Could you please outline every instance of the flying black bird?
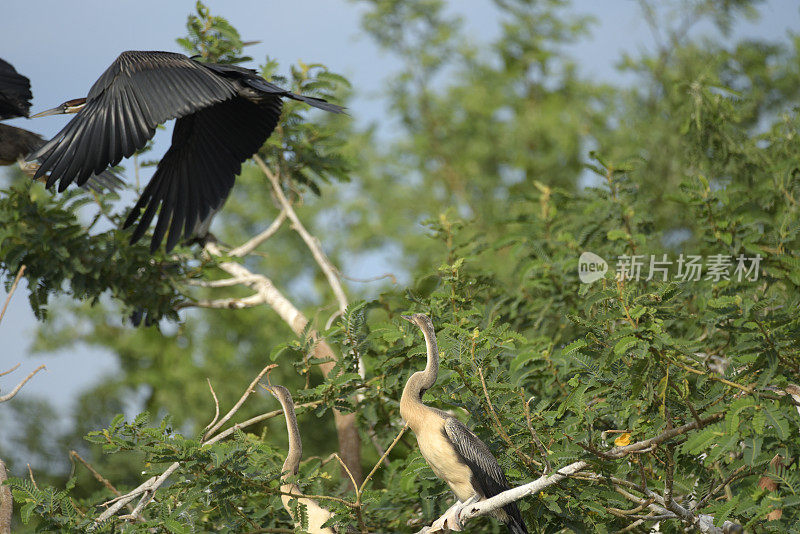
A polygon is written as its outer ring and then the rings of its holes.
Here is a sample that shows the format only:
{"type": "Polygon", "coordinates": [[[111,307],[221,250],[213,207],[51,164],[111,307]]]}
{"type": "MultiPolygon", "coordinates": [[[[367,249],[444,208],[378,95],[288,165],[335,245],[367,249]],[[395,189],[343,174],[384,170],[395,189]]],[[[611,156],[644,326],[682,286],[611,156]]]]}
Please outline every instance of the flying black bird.
{"type": "Polygon", "coordinates": [[[139,220],[130,242],[135,242],[143,236],[158,209],[159,213],[150,248],[155,251],[167,233],[166,250],[170,251],[183,235],[190,238],[196,226],[221,206],[229,194],[242,163],[258,150],[274,129],[280,116],[283,97],[301,101],[330,112],[341,113],[344,109],[322,99],[295,94],[266,81],[252,70],[232,65],[202,63],[178,53],[151,51],[128,51],[122,53],[92,86],[87,97],[68,101],[58,107],[35,116],[78,113],[53,139],[29,157],[42,163],[37,176],[50,172],[47,187],[59,182],[58,190],[62,191],[74,181],[82,185],[92,173],[98,172],[141,149],[154,134],[157,125],[176,117],[171,146],[160,162],[155,173],[123,225],[125,229],[139,220]]]}
{"type": "MultiPolygon", "coordinates": [[[[404,388],[400,402],[400,414],[416,435],[421,453],[436,475],[447,483],[461,503],[473,502],[492,497],[510,488],[509,484],[497,460],[482,440],[457,419],[448,413],[425,405],[422,401],[422,395],[436,383],[439,365],[439,353],[433,325],[428,315],[418,313],[411,316],[401,316],[421,329],[426,343],[427,361],[425,369],[411,375],[404,388]]],[[[512,502],[491,514],[505,523],[511,534],[529,534],[516,503],[512,502]]],[[[445,513],[445,518],[458,510],[458,503],[445,513]]]]}
{"type": "MultiPolygon", "coordinates": [[[[12,65],[0,59],[0,120],[21,117],[28,117],[32,96],[29,79],[16,71],[12,65]]],[[[45,143],[45,139],[33,132],[5,124],[0,124],[0,165],[12,165],[19,162],[24,171],[32,173],[35,169],[29,164],[22,164],[25,157],[45,143]]],[[[98,192],[119,187],[123,182],[111,172],[107,171],[92,177],[86,183],[86,187],[98,192]]]]}

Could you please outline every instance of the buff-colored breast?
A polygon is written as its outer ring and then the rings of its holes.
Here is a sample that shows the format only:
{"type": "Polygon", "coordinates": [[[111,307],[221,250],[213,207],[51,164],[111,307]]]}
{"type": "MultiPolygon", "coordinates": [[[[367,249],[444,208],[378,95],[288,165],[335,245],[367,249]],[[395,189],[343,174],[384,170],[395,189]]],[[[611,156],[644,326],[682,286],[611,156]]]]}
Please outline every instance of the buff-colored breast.
{"type": "Polygon", "coordinates": [[[471,481],[472,473],[468,466],[462,462],[444,433],[444,420],[439,414],[428,412],[423,417],[418,429],[412,427],[416,435],[421,453],[436,475],[447,483],[460,502],[464,502],[475,494],[471,481]]]}

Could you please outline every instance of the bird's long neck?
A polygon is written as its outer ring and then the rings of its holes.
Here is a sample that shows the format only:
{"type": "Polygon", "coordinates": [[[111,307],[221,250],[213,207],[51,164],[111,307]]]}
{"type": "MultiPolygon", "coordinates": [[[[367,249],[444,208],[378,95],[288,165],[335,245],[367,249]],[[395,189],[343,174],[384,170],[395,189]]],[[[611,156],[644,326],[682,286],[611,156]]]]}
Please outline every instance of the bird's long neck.
{"type": "Polygon", "coordinates": [[[288,453],[282,468],[283,473],[282,478],[297,474],[299,469],[299,463],[302,456],[302,446],[293,403],[282,396],[280,400],[284,413],[286,422],[289,444],[288,453]]]}
{"type": "Polygon", "coordinates": [[[427,352],[427,362],[424,371],[422,372],[424,380],[421,385],[424,390],[430,389],[435,383],[437,378],[439,365],[439,352],[434,330],[431,326],[427,325],[422,328],[423,335],[425,339],[427,352]]]}
{"type": "Polygon", "coordinates": [[[420,423],[426,411],[431,409],[422,403],[422,395],[435,384],[438,375],[439,355],[435,334],[432,327],[421,327],[426,342],[427,354],[427,363],[424,370],[413,374],[407,382],[404,388],[400,403],[400,410],[402,418],[414,429],[420,423]]]}

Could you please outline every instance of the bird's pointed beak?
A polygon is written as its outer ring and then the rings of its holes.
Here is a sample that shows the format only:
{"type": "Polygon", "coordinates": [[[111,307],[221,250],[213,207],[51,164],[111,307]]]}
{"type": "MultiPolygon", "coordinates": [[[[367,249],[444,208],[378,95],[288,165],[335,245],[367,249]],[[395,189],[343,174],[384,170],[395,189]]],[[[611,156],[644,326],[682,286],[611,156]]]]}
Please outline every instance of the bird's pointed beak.
{"type": "Polygon", "coordinates": [[[29,118],[36,118],[53,115],[62,114],[75,114],[82,110],[86,104],[87,98],[79,98],[67,101],[56,107],[36,114],[29,118]]]}
{"type": "Polygon", "coordinates": [[[35,114],[30,116],[31,119],[54,115],[63,114],[67,113],[63,104],[54,108],[44,111],[35,114]]]}

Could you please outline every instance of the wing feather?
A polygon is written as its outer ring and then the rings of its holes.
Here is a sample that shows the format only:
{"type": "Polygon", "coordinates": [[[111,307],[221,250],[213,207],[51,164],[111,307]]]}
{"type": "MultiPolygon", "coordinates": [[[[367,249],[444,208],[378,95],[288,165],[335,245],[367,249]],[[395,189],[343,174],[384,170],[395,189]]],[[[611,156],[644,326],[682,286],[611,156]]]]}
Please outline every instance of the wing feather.
{"type": "Polygon", "coordinates": [[[153,177],[126,220],[124,228],[139,220],[131,239],[135,243],[144,233],[158,210],[158,219],[151,242],[151,250],[155,250],[167,235],[166,250],[171,250],[183,238],[190,238],[198,223],[220,207],[229,194],[242,163],[258,150],[276,126],[280,113],[280,99],[276,96],[256,103],[241,97],[226,100],[178,120],[173,131],[172,145],[160,162],[153,177]],[[142,208],[145,212],[140,218],[142,208]]]}
{"type": "Polygon", "coordinates": [[[16,71],[12,65],[0,59],[0,119],[7,119],[17,117],[28,116],[31,104],[30,102],[33,97],[31,92],[29,79],[16,71]]]}
{"type": "Polygon", "coordinates": [[[506,478],[496,459],[485,444],[459,420],[449,416],[444,427],[446,435],[458,453],[472,470],[476,479],[477,487],[485,498],[493,496],[509,488],[506,478]]]}
{"type": "Polygon", "coordinates": [[[84,108],[48,143],[31,155],[28,159],[37,159],[42,163],[35,177],[50,173],[49,184],[59,181],[60,191],[74,181],[82,185],[90,175],[101,172],[110,165],[114,165],[143,147],[154,134],[156,126],[170,119],[183,117],[209,106],[233,98],[236,94],[235,84],[213,71],[181,54],[166,52],[148,52],[124,51],[90,88],[84,108]]]}
{"type": "MultiPolygon", "coordinates": [[[[490,498],[510,488],[509,484],[498,462],[483,441],[456,418],[448,417],[445,422],[444,432],[456,451],[471,470],[473,475],[473,485],[481,494],[482,498],[490,498]]],[[[511,503],[503,508],[512,523],[522,532],[527,532],[516,503],[511,503]]]]}

